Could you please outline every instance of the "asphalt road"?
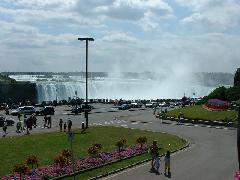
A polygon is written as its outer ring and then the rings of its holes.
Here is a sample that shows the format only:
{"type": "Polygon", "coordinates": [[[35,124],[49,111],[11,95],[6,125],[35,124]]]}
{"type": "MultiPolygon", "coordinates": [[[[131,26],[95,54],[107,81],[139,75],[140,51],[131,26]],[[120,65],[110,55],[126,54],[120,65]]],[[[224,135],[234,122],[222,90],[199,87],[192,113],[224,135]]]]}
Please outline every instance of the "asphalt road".
{"type": "MultiPolygon", "coordinates": [[[[128,128],[135,128],[165,132],[178,135],[188,140],[191,144],[190,148],[173,155],[171,158],[171,168],[172,174],[171,179],[182,180],[231,180],[234,178],[234,174],[237,169],[237,158],[236,135],[236,130],[220,129],[196,126],[189,126],[169,124],[162,124],[159,119],[156,119],[153,115],[153,109],[130,111],[120,111],[113,109],[111,105],[107,105],[95,104],[96,109],[93,110],[89,116],[89,121],[90,125],[107,125],[120,126],[128,128]],[[115,112],[108,112],[110,111],[117,111],[115,112]]],[[[126,180],[131,179],[142,180],[151,179],[169,179],[162,174],[158,175],[149,172],[150,166],[150,162],[106,178],[105,179],[121,180],[122,179],[126,180]]],[[[56,115],[53,116],[53,128],[49,129],[43,129],[43,117],[38,117],[38,127],[34,129],[30,133],[53,131],[58,129],[58,122],[61,117],[64,121],[70,118],[73,122],[73,128],[81,127],[81,122],[85,122],[84,115],[68,115],[69,111],[65,111],[70,107],[62,106],[57,108],[56,115]]],[[[8,136],[17,135],[21,135],[24,133],[16,134],[14,126],[8,128],[8,136]]],[[[163,165],[160,170],[163,171],[163,165]]]]}

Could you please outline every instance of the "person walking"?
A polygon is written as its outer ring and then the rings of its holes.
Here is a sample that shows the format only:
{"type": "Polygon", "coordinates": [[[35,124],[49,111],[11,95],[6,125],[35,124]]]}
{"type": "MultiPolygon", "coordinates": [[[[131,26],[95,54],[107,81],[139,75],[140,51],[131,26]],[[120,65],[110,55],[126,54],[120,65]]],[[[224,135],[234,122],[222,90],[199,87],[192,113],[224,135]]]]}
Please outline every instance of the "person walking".
{"type": "Polygon", "coordinates": [[[48,118],[48,128],[51,128],[52,120],[50,115],[48,118]]]}
{"type": "Polygon", "coordinates": [[[164,174],[166,176],[170,176],[171,175],[170,168],[170,151],[167,151],[167,152],[164,158],[165,165],[165,169],[164,174]]]}
{"type": "Polygon", "coordinates": [[[64,124],[64,132],[66,132],[67,125],[65,121],[64,124]]]}
{"type": "Polygon", "coordinates": [[[155,159],[154,165],[156,172],[157,175],[160,175],[160,170],[159,172],[160,166],[160,162],[161,160],[159,156],[159,153],[157,152],[155,159]]]}
{"type": "Polygon", "coordinates": [[[24,125],[23,129],[25,130],[27,126],[27,117],[25,113],[24,118],[24,125]]]}
{"type": "Polygon", "coordinates": [[[21,121],[18,121],[16,126],[17,130],[16,131],[17,133],[21,133],[22,129],[22,126],[21,121]]]}
{"type": "Polygon", "coordinates": [[[154,139],[152,146],[151,144],[150,150],[152,158],[151,163],[151,171],[154,171],[155,170],[154,166],[154,162],[157,155],[158,151],[157,141],[155,140],[154,139]]]}
{"type": "Polygon", "coordinates": [[[153,113],[155,116],[156,112],[156,105],[154,105],[153,109],[153,113]]]}
{"type": "Polygon", "coordinates": [[[5,137],[7,133],[6,130],[7,132],[7,122],[5,118],[3,125],[3,137],[5,137]]]}
{"type": "Polygon", "coordinates": [[[5,114],[8,115],[9,115],[9,107],[10,106],[6,105],[5,110],[5,114]]]}
{"type": "Polygon", "coordinates": [[[35,112],[33,115],[32,113],[32,119],[34,128],[38,127],[37,126],[37,120],[35,112]]]}
{"type": "Polygon", "coordinates": [[[62,132],[63,120],[61,119],[60,118],[59,123],[60,132],[62,132]]]}
{"type": "Polygon", "coordinates": [[[44,128],[47,127],[47,123],[48,119],[46,115],[44,117],[44,128]]]}
{"type": "Polygon", "coordinates": [[[67,122],[68,126],[67,124],[68,128],[68,132],[72,131],[71,130],[72,124],[72,122],[69,118],[67,122]]]}
{"type": "Polygon", "coordinates": [[[18,120],[21,121],[21,115],[22,114],[18,113],[18,120]]]}
{"type": "Polygon", "coordinates": [[[29,135],[30,134],[29,130],[31,129],[31,118],[28,118],[26,123],[27,125],[26,131],[27,129],[26,135],[29,135]]]}

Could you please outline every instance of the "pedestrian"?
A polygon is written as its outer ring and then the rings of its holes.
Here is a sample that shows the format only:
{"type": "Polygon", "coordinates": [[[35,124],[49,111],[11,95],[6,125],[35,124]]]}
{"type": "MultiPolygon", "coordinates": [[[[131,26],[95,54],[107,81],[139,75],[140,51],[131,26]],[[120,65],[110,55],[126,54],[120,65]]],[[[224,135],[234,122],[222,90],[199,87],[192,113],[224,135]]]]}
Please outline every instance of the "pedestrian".
{"type": "Polygon", "coordinates": [[[156,113],[156,106],[154,106],[153,111],[154,116],[156,113]]]}
{"type": "Polygon", "coordinates": [[[5,137],[7,133],[6,130],[7,132],[7,122],[5,118],[3,125],[3,137],[5,137]]]}
{"type": "Polygon", "coordinates": [[[27,117],[25,113],[24,118],[24,125],[23,129],[25,130],[27,126],[27,117]]]}
{"type": "Polygon", "coordinates": [[[26,123],[27,125],[26,131],[27,129],[26,135],[29,135],[30,134],[29,130],[31,129],[31,118],[28,118],[26,123]]]}
{"type": "Polygon", "coordinates": [[[161,162],[158,151],[156,154],[154,165],[156,172],[157,175],[160,175],[160,170],[159,172],[160,166],[160,160],[161,162]]]}
{"type": "Polygon", "coordinates": [[[5,114],[8,115],[9,115],[9,109],[8,105],[6,105],[5,110],[5,114]]]}
{"type": "Polygon", "coordinates": [[[18,118],[19,122],[21,120],[20,117],[21,119],[21,114],[19,112],[18,114],[18,118]]]}
{"type": "Polygon", "coordinates": [[[69,118],[67,122],[68,126],[67,124],[68,128],[68,132],[72,131],[71,130],[72,124],[72,122],[69,118]]]}
{"type": "Polygon", "coordinates": [[[28,119],[28,125],[27,125],[30,131],[31,129],[32,131],[33,119],[32,114],[28,119]]]}
{"type": "Polygon", "coordinates": [[[64,120],[60,119],[59,124],[60,132],[62,132],[62,129],[63,121],[64,120]]]}
{"type": "Polygon", "coordinates": [[[22,129],[22,126],[21,121],[18,121],[16,126],[17,128],[16,132],[19,133],[21,133],[22,129]]]}
{"type": "Polygon", "coordinates": [[[64,124],[64,132],[66,132],[67,125],[65,121],[64,124]]]}
{"type": "Polygon", "coordinates": [[[51,117],[52,116],[49,116],[48,119],[48,128],[51,128],[51,122],[52,124],[51,120],[52,122],[51,117]]]}
{"type": "Polygon", "coordinates": [[[48,119],[46,115],[44,117],[44,128],[47,127],[47,123],[48,119]]]}
{"type": "Polygon", "coordinates": [[[167,151],[167,152],[164,158],[165,166],[165,171],[164,175],[166,176],[170,176],[171,175],[170,168],[170,151],[167,151]]]}
{"type": "Polygon", "coordinates": [[[36,113],[32,114],[33,125],[35,129],[37,127],[37,123],[36,125],[37,121],[36,114],[34,114],[36,113]]]}
{"type": "Polygon", "coordinates": [[[157,141],[155,140],[154,139],[152,146],[151,144],[150,150],[152,158],[151,163],[151,171],[154,171],[155,170],[154,166],[154,162],[157,155],[158,151],[157,141]]]}

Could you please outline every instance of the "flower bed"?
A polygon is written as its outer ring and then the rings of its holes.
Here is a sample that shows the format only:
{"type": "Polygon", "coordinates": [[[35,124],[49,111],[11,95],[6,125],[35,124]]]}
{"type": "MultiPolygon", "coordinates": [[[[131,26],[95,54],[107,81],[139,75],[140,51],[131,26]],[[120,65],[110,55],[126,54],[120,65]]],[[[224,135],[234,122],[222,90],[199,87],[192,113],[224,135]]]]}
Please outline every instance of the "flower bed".
{"type": "Polygon", "coordinates": [[[235,180],[239,180],[240,178],[240,171],[237,171],[235,174],[235,180]]]}
{"type": "MultiPolygon", "coordinates": [[[[118,160],[128,158],[137,155],[139,155],[145,152],[149,149],[149,145],[145,144],[142,145],[142,149],[140,144],[136,144],[136,145],[128,147],[129,148],[124,149],[121,151],[115,150],[111,152],[103,152],[95,156],[90,156],[82,158],[78,160],[75,160],[74,164],[75,172],[81,172],[90,169],[102,166],[109,163],[114,162],[118,160]]],[[[70,161],[69,161],[63,166],[59,164],[54,164],[46,166],[30,171],[25,177],[26,180],[40,180],[44,177],[54,178],[66,175],[71,175],[73,172],[72,165],[70,161]]],[[[4,180],[19,180],[20,178],[19,174],[14,174],[16,175],[5,176],[0,179],[4,180]]]]}
{"type": "Polygon", "coordinates": [[[204,105],[207,109],[214,110],[226,110],[230,107],[230,103],[226,101],[224,101],[217,99],[209,99],[207,103],[204,104],[204,105]]]}

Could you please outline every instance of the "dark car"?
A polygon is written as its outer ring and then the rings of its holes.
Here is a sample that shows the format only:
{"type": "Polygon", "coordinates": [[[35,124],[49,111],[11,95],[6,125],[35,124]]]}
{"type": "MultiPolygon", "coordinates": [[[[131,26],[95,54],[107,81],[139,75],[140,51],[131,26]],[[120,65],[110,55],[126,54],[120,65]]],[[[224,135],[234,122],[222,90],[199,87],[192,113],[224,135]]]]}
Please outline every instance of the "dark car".
{"type": "Polygon", "coordinates": [[[82,104],[82,105],[75,107],[77,106],[73,106],[72,110],[71,111],[72,113],[77,114],[82,113],[80,112],[85,112],[87,109],[87,112],[90,112],[93,108],[94,110],[94,107],[90,105],[87,106],[87,108],[85,108],[85,104],[82,104]]]}
{"type": "Polygon", "coordinates": [[[131,108],[129,104],[123,104],[117,108],[120,110],[126,110],[131,108]]]}
{"type": "Polygon", "coordinates": [[[49,115],[54,115],[55,109],[54,111],[54,107],[50,106],[44,106],[43,108],[38,111],[36,111],[36,114],[39,115],[44,115],[42,116],[49,115]]]}
{"type": "Polygon", "coordinates": [[[7,122],[7,126],[13,126],[15,122],[13,119],[8,117],[6,118],[2,116],[0,116],[0,126],[1,128],[4,124],[5,119],[7,122]]]}

